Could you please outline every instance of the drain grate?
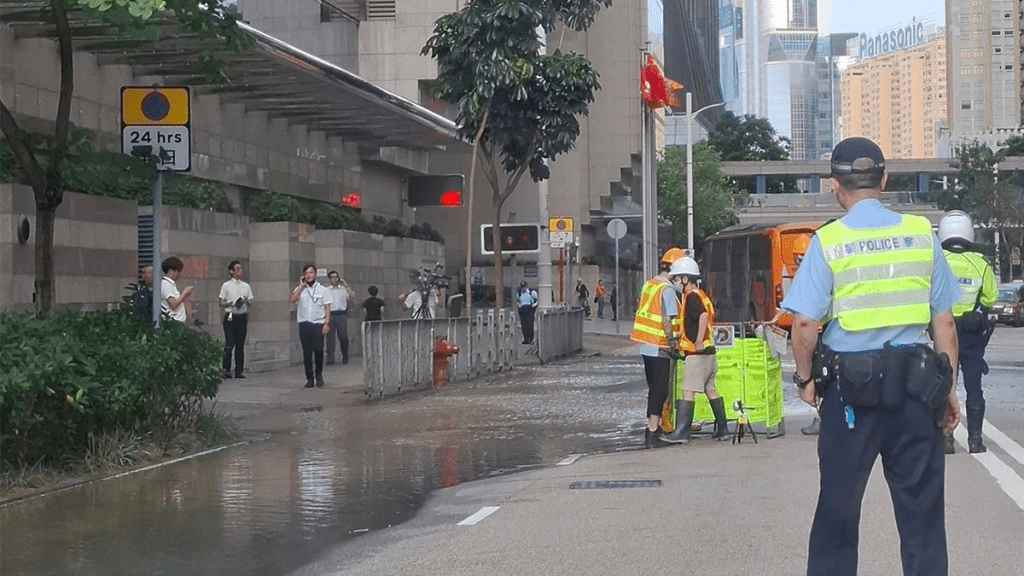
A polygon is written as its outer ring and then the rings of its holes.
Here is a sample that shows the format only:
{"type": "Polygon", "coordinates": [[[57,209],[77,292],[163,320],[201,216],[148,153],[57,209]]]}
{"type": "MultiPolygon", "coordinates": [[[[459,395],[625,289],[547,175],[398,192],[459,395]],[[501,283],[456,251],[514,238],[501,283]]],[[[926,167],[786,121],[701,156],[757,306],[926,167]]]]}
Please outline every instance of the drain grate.
{"type": "Polygon", "coordinates": [[[615,489],[638,488],[659,488],[663,485],[661,480],[613,480],[611,481],[575,481],[571,483],[570,488],[575,490],[598,489],[615,489]]]}

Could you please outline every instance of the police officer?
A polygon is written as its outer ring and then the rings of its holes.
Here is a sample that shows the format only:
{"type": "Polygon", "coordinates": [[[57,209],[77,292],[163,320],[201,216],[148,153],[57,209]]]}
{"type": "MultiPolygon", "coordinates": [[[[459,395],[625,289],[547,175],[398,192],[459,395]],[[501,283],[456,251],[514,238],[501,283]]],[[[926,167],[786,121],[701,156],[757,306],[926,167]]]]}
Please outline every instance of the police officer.
{"type": "Polygon", "coordinates": [[[678,294],[673,287],[669,273],[673,262],[684,255],[680,248],[670,248],[663,254],[659,274],[647,281],[642,288],[630,338],[641,344],[640,350],[644,363],[646,380],[648,385],[647,424],[645,428],[644,448],[654,448],[667,445],[661,438],[660,432],[663,406],[668,396],[668,388],[671,375],[671,363],[676,356],[679,345],[678,321],[674,321],[680,307],[678,294]]]}
{"type": "Polygon", "coordinates": [[[782,306],[794,312],[793,346],[796,363],[795,382],[802,400],[819,408],[821,420],[818,447],[820,477],[819,496],[809,540],[807,575],[850,576],[857,574],[858,538],[861,503],[874,461],[881,454],[900,537],[904,575],[947,575],[948,563],[944,519],[944,466],[942,426],[949,432],[959,421],[959,408],[955,391],[957,356],[956,332],[951,309],[961,294],[927,218],[893,212],[879,202],[887,179],[881,148],[866,138],[846,138],[836,146],[830,159],[837,199],[847,214],[817,230],[782,306]],[[819,376],[820,391],[814,384],[811,370],[819,323],[831,312],[832,318],[822,334],[828,377],[819,376]],[[931,323],[935,350],[927,346],[926,328],[931,323]]]}
{"type": "Polygon", "coordinates": [[[683,294],[682,323],[679,350],[684,354],[684,375],[682,385],[682,399],[676,402],[676,426],[673,432],[663,437],[666,442],[684,444],[689,441],[695,403],[695,394],[699,392],[706,394],[716,422],[716,430],[711,437],[721,439],[728,436],[727,422],[723,399],[718,395],[715,385],[717,366],[712,328],[714,324],[714,310],[711,300],[697,285],[700,273],[697,263],[689,256],[675,261],[668,272],[673,282],[683,294]]]}
{"type": "MultiPolygon", "coordinates": [[[[987,452],[982,437],[982,424],[984,419],[985,403],[982,388],[982,375],[989,370],[984,360],[984,352],[995,325],[988,320],[988,312],[997,298],[998,292],[994,271],[981,254],[975,251],[973,222],[967,214],[959,210],[947,213],[939,223],[938,236],[953,274],[957,277],[962,291],[961,297],[953,306],[952,311],[956,324],[960,352],[959,361],[967,396],[965,404],[969,453],[987,452]]],[[[945,453],[950,454],[954,453],[953,435],[947,434],[945,438],[945,453]]]]}

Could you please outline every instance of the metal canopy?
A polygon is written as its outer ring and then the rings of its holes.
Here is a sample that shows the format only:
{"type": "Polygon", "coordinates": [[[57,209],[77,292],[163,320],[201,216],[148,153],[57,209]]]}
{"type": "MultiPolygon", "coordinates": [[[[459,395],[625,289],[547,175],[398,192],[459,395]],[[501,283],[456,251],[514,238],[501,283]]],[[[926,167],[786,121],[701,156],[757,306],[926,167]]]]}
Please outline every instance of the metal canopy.
{"type": "MultiPolygon", "coordinates": [[[[240,53],[217,48],[217,41],[200,39],[169,16],[153,17],[160,32],[158,40],[135,38],[80,11],[70,11],[68,15],[76,49],[96,55],[99,63],[128,65],[136,76],[162,76],[166,84],[190,85],[197,94],[218,94],[224,102],[241,103],[247,111],[266,112],[270,118],[282,118],[367,147],[398,147],[418,149],[440,149],[458,143],[457,128],[453,122],[415,103],[383,89],[341,68],[300,50],[243,23],[238,25],[255,39],[254,47],[240,53]],[[204,72],[198,64],[201,57],[212,48],[222,64],[215,74],[204,72]]],[[[0,0],[0,22],[11,27],[18,38],[56,38],[56,27],[52,22],[48,0],[0,0]]]]}

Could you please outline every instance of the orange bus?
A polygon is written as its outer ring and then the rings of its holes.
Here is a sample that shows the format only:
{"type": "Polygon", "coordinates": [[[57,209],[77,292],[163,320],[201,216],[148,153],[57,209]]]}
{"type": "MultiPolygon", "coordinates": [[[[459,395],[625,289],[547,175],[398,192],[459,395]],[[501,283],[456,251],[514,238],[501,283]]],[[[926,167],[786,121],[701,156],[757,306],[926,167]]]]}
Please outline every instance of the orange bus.
{"type": "MultiPolygon", "coordinates": [[[[755,224],[729,227],[706,239],[703,245],[703,278],[705,289],[715,306],[716,323],[766,322],[775,317],[778,307],[792,281],[811,236],[825,222],[799,222],[777,225],[755,224]]],[[[779,318],[779,326],[789,329],[793,320],[788,313],[779,318]]]]}

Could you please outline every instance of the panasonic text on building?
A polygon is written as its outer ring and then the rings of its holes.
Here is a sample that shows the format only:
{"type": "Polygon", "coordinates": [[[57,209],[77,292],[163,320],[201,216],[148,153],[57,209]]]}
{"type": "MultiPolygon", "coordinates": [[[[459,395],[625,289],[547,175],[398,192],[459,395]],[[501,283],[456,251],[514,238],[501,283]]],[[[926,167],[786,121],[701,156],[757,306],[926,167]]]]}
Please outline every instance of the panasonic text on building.
{"type": "MultiPolygon", "coordinates": [[[[873,36],[862,33],[856,41],[859,45],[858,55],[860,60],[871,58],[921,43],[926,39],[926,23],[914,19],[908,26],[887,30],[873,36]]],[[[929,28],[935,27],[932,23],[929,28]]]]}

